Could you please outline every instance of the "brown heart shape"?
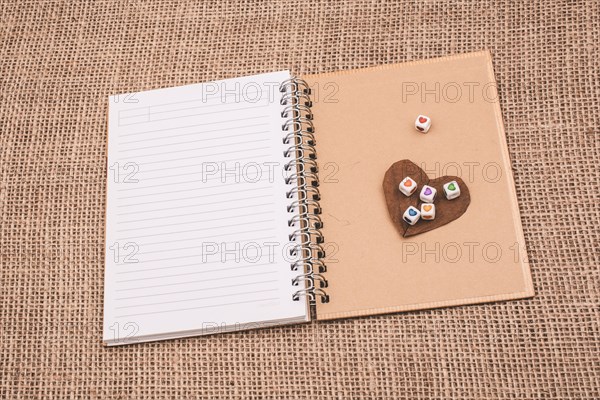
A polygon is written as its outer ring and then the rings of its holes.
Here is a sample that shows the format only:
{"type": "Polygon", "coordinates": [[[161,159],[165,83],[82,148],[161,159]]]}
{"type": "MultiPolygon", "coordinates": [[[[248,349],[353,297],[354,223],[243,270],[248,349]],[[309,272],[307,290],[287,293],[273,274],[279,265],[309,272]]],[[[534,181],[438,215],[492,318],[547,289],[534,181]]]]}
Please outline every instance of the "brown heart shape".
{"type": "Polygon", "coordinates": [[[403,160],[393,163],[384,175],[383,188],[389,214],[394,224],[404,238],[427,232],[447,224],[457,219],[465,213],[470,203],[470,195],[468,187],[461,178],[454,176],[445,176],[434,179],[430,179],[422,169],[410,160],[403,160]],[[436,208],[435,220],[420,220],[412,226],[405,222],[402,217],[406,209],[411,205],[419,209],[422,202],[419,197],[421,187],[426,184],[437,189],[437,195],[434,201],[436,208]],[[418,186],[417,190],[410,196],[406,196],[397,189],[400,182],[407,176],[413,179],[418,186]],[[444,195],[443,185],[454,180],[459,184],[461,194],[457,199],[447,200],[444,195]]]}

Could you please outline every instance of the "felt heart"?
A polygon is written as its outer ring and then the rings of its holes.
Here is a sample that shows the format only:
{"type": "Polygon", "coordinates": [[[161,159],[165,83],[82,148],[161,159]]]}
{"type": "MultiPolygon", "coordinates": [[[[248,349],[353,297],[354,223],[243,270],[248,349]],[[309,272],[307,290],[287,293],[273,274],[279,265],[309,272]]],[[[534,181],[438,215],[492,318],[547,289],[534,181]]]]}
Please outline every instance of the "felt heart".
{"type": "Polygon", "coordinates": [[[457,219],[465,213],[470,203],[470,194],[467,185],[461,178],[454,176],[445,176],[434,179],[430,179],[424,171],[410,160],[402,160],[395,163],[386,171],[383,182],[383,189],[389,214],[394,224],[403,237],[409,237],[432,230],[447,224],[457,219]],[[410,205],[419,208],[421,202],[418,195],[405,196],[398,189],[398,183],[407,176],[413,179],[419,187],[426,185],[433,187],[443,194],[443,185],[451,181],[456,181],[461,189],[461,196],[452,200],[448,200],[443,196],[437,196],[435,201],[436,209],[436,215],[435,219],[422,223],[418,222],[411,226],[402,219],[403,214],[410,205]]]}
{"type": "Polygon", "coordinates": [[[427,120],[427,118],[423,117],[419,117],[419,122],[421,123],[425,123],[427,120]]]}

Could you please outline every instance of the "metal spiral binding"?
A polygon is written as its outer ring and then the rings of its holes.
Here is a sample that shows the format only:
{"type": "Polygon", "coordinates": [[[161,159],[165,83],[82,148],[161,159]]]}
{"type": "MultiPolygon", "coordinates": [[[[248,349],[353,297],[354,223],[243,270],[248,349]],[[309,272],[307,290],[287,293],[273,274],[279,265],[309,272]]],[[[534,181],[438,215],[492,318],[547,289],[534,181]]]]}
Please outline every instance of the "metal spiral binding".
{"type": "Polygon", "coordinates": [[[316,145],[311,108],[310,89],[306,81],[296,78],[292,78],[283,82],[279,89],[282,94],[280,104],[284,107],[280,115],[284,120],[282,127],[284,134],[283,143],[291,146],[284,151],[284,156],[291,159],[284,167],[286,173],[285,184],[293,186],[286,194],[287,198],[296,199],[287,206],[287,211],[293,215],[288,221],[288,226],[297,228],[289,235],[290,241],[297,242],[290,252],[297,260],[291,264],[291,270],[301,272],[292,281],[292,285],[305,287],[293,293],[293,300],[297,301],[306,296],[314,304],[319,297],[322,303],[329,303],[329,297],[323,289],[328,287],[328,282],[322,274],[326,272],[326,266],[322,260],[325,256],[325,251],[321,244],[325,241],[321,231],[323,223],[319,215],[321,213],[318,171],[316,145]]]}

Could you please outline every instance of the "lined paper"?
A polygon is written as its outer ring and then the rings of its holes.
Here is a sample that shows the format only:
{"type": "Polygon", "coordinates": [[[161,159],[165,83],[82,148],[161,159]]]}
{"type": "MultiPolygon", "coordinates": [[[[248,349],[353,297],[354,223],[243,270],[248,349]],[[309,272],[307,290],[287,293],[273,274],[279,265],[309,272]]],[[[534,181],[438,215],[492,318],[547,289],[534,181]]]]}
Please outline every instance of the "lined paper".
{"type": "Polygon", "coordinates": [[[299,289],[290,284],[296,273],[290,270],[289,237],[294,228],[288,226],[287,197],[281,168],[288,160],[282,155],[287,146],[282,143],[279,84],[290,76],[288,71],[235,79],[110,97],[109,114],[104,340],[108,345],[258,327],[271,323],[307,320],[306,303],[292,301],[292,294],[299,289]]]}

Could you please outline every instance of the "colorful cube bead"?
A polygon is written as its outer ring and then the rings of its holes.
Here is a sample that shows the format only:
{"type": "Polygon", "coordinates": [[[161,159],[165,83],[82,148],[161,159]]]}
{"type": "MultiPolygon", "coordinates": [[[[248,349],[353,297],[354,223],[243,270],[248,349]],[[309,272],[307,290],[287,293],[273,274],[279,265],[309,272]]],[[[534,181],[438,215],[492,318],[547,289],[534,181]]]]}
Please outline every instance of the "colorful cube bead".
{"type": "Polygon", "coordinates": [[[419,115],[416,119],[415,124],[415,128],[419,131],[423,133],[427,133],[431,126],[431,119],[427,116],[423,115],[419,115]]]}
{"type": "Polygon", "coordinates": [[[409,177],[405,177],[401,182],[399,185],[399,189],[404,195],[409,196],[413,194],[417,188],[417,184],[414,180],[409,177]]]}
{"type": "Polygon", "coordinates": [[[419,210],[413,206],[409,206],[403,215],[403,220],[410,225],[412,225],[416,224],[419,219],[421,214],[419,210]]]}
{"type": "Polygon", "coordinates": [[[435,198],[437,194],[437,190],[434,188],[430,186],[426,185],[424,185],[421,190],[420,194],[420,198],[422,202],[429,203],[433,203],[435,198]]]}
{"type": "Polygon", "coordinates": [[[460,196],[460,188],[457,182],[456,181],[452,181],[443,185],[443,188],[445,196],[448,200],[451,200],[456,198],[460,196]]]}
{"type": "Polygon", "coordinates": [[[421,218],[424,220],[431,220],[435,219],[435,215],[436,209],[434,204],[424,203],[422,204],[421,205],[421,209],[420,214],[421,212],[421,218]]]}

